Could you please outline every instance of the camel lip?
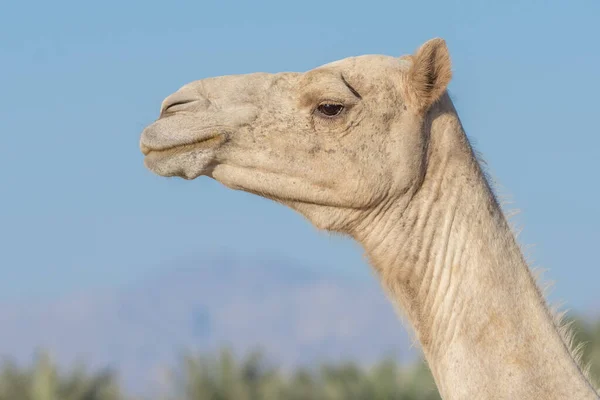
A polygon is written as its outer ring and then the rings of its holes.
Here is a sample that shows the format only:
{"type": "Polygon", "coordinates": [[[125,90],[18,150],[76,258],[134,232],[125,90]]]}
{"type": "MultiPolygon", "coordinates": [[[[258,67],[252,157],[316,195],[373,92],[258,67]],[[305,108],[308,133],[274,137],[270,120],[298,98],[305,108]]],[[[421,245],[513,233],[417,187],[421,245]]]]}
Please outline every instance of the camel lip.
{"type": "Polygon", "coordinates": [[[158,157],[160,158],[191,151],[198,150],[208,150],[226,142],[226,135],[222,133],[216,133],[206,137],[189,143],[178,144],[170,146],[152,147],[140,142],[140,149],[145,157],[158,157]]]}

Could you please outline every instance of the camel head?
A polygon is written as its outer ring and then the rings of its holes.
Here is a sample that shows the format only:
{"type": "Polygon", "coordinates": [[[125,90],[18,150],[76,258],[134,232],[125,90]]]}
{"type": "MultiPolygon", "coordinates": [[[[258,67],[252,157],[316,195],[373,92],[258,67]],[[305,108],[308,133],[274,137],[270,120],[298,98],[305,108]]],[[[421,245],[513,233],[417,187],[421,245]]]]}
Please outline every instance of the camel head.
{"type": "Polygon", "coordinates": [[[302,213],[318,228],[349,233],[371,213],[410,194],[424,174],[427,134],[424,124],[429,110],[444,94],[451,77],[450,59],[444,40],[434,38],[421,46],[414,55],[395,57],[371,55],[343,59],[303,73],[252,74],[216,77],[189,83],[164,100],[158,120],[143,130],[140,146],[148,169],[162,176],[176,176],[191,179],[204,175],[215,179],[230,188],[247,191],[282,203],[302,213]]]}

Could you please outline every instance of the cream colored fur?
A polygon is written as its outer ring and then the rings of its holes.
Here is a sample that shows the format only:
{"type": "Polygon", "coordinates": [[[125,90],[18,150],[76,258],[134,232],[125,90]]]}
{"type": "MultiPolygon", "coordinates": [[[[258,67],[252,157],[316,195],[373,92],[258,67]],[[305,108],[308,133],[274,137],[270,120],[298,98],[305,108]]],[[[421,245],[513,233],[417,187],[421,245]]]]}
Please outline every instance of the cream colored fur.
{"type": "MultiPolygon", "coordinates": [[[[398,58],[374,55],[344,59],[304,73],[254,74],[218,77],[190,83],[163,101],[160,118],[145,129],[140,140],[146,166],[157,174],[192,179],[205,174],[231,188],[247,191],[278,201],[301,213],[318,228],[350,235],[363,246],[390,299],[407,316],[419,340],[442,396],[446,399],[593,399],[599,398],[571,354],[529,270],[510,227],[471,148],[446,89],[451,77],[450,58],[444,40],[434,39],[424,44],[415,54],[398,58]]],[[[374,326],[373,340],[377,340],[377,330],[374,326]]]]}

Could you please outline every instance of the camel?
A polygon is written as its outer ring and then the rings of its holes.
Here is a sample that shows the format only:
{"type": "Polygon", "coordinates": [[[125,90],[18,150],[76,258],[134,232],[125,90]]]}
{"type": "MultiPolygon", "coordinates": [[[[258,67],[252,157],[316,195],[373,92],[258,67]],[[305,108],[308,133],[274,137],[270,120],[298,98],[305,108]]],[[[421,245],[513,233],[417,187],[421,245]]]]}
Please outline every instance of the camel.
{"type": "Polygon", "coordinates": [[[527,264],[506,217],[467,138],[447,90],[452,74],[449,52],[444,39],[436,38],[425,42],[414,54],[401,56],[365,55],[336,61],[303,73],[258,73],[210,78],[189,83],[163,101],[159,118],[142,131],[140,146],[146,167],[158,175],[192,179],[206,175],[232,189],[246,191],[281,203],[304,215],[316,228],[349,236],[362,245],[369,262],[391,302],[411,325],[443,399],[599,399],[570,345],[564,331],[548,307],[527,264]]]}

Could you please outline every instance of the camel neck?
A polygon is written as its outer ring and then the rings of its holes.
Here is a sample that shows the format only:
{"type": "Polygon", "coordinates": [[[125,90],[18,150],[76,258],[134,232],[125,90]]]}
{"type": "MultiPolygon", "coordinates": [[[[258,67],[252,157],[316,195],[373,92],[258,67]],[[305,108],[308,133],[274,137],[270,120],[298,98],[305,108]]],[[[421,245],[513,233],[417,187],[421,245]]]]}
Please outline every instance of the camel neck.
{"type": "Polygon", "coordinates": [[[407,316],[420,342],[441,394],[446,399],[597,399],[595,392],[582,373],[563,340],[526,264],[515,238],[471,150],[457,117],[449,113],[432,122],[428,161],[423,181],[407,203],[397,207],[390,206],[370,221],[369,228],[354,236],[364,246],[385,290],[398,308],[407,316]]]}

